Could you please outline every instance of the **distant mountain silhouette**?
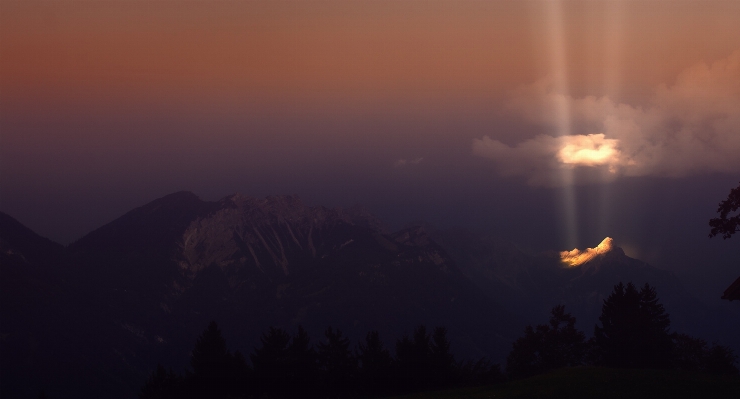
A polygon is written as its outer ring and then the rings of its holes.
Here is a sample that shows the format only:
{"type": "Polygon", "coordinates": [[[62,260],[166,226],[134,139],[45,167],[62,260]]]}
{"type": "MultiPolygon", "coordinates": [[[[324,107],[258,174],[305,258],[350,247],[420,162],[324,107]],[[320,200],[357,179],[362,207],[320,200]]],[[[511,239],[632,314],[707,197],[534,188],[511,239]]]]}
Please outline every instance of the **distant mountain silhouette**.
{"type": "Polygon", "coordinates": [[[0,397],[19,397],[23,391],[37,396],[40,389],[48,386],[47,393],[51,395],[75,389],[75,382],[56,377],[60,370],[75,370],[93,381],[100,378],[91,361],[84,352],[88,317],[87,302],[74,291],[66,281],[68,261],[64,247],[36,234],[8,215],[0,212],[0,397]]]}
{"type": "Polygon", "coordinates": [[[183,191],[160,198],[129,212],[117,219],[93,231],[69,246],[75,252],[87,251],[94,252],[114,252],[140,251],[152,254],[158,254],[171,251],[174,245],[181,236],[183,230],[188,227],[193,220],[206,215],[218,209],[218,203],[207,202],[200,200],[194,193],[183,191]]]}
{"type": "MultiPolygon", "coordinates": [[[[78,348],[90,365],[106,372],[101,375],[95,395],[111,396],[115,391],[134,392],[161,358],[173,366],[185,363],[194,338],[210,320],[218,320],[227,338],[247,354],[258,342],[259,335],[272,325],[292,330],[300,324],[316,337],[328,326],[340,328],[355,342],[371,330],[378,330],[389,342],[420,324],[447,326],[454,350],[462,358],[485,355],[502,359],[522,322],[496,304],[461,273],[441,248],[425,235],[424,229],[409,229],[387,235],[380,222],[362,209],[341,210],[307,206],[294,196],[273,196],[261,200],[236,194],[214,202],[202,201],[191,193],[182,192],[163,197],[134,210],[92,232],[59,253],[59,266],[62,270],[59,286],[75,295],[37,292],[37,296],[50,298],[59,317],[48,323],[48,335],[37,338],[42,341],[51,341],[61,318],[73,311],[71,330],[87,339],[83,344],[70,337],[64,345],[78,348]]],[[[81,383],[74,370],[59,370],[65,379],[81,383]]],[[[26,252],[44,251],[40,243],[26,252]]],[[[3,323],[19,315],[3,314],[3,323]]],[[[13,359],[1,360],[10,367],[13,359]]],[[[28,351],[17,354],[22,358],[28,351]]]]}
{"type": "Polygon", "coordinates": [[[63,246],[38,235],[7,214],[0,212],[0,254],[3,258],[3,265],[7,264],[6,262],[16,262],[27,264],[42,264],[56,259],[64,250],[63,246]]]}

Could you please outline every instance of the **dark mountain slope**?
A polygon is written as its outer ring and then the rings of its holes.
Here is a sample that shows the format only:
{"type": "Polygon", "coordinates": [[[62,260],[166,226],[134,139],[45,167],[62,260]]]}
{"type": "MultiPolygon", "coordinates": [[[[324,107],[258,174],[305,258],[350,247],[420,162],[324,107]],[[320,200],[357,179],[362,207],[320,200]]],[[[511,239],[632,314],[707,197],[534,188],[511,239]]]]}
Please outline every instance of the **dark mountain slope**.
{"type": "Polygon", "coordinates": [[[53,261],[64,251],[64,247],[48,239],[38,235],[7,214],[0,212],[0,252],[3,257],[3,265],[15,258],[20,263],[32,265],[39,265],[53,261]]]}
{"type": "MultiPolygon", "coordinates": [[[[2,304],[13,311],[3,314],[3,325],[18,325],[11,338],[33,331],[33,340],[46,349],[26,367],[12,372],[15,363],[28,358],[29,348],[3,358],[3,377],[12,375],[54,386],[80,397],[131,397],[158,361],[178,369],[186,364],[193,341],[211,319],[219,322],[231,347],[248,353],[257,345],[260,334],[271,325],[293,330],[301,323],[317,341],[328,325],[341,329],[355,341],[376,328],[389,343],[420,324],[448,326],[454,350],[460,357],[487,356],[502,360],[521,323],[497,305],[461,273],[442,249],[420,229],[411,229],[388,235],[378,220],[358,209],[348,211],[307,206],[294,196],[278,196],[259,199],[236,195],[214,202],[203,201],[190,193],[177,193],[149,203],[88,234],[64,250],[59,249],[46,263],[38,262],[39,270],[59,269],[56,279],[45,287],[28,289],[28,300],[19,300],[8,293],[2,304]],[[24,315],[42,315],[37,327],[23,326],[24,315]],[[39,367],[48,360],[50,367],[39,367]]],[[[40,243],[27,249],[28,254],[45,252],[40,243]]]]}
{"type": "Polygon", "coordinates": [[[87,337],[87,301],[68,285],[66,280],[68,263],[63,246],[37,235],[6,214],[0,213],[0,376],[0,397],[20,397],[23,392],[37,394],[40,389],[47,388],[47,393],[57,393],[76,389],[76,383],[58,375],[60,370],[74,370],[95,379],[96,372],[89,356],[84,350],[87,337]]]}
{"type": "Polygon", "coordinates": [[[171,250],[171,246],[181,235],[183,230],[196,218],[207,214],[217,208],[217,204],[203,201],[194,194],[190,192],[183,191],[165,196],[133,210],[113,221],[93,231],[69,246],[75,251],[105,252],[114,251],[146,251],[152,253],[158,253],[171,250]]]}
{"type": "MultiPolygon", "coordinates": [[[[457,340],[458,350],[465,354],[484,354],[502,357],[512,335],[512,317],[495,305],[461,274],[440,248],[400,242],[376,229],[378,223],[367,215],[320,207],[309,207],[296,198],[288,196],[257,199],[237,195],[197,208],[204,210],[185,227],[180,223],[176,240],[162,243],[171,251],[148,252],[136,243],[126,242],[126,236],[108,233],[128,231],[117,224],[136,225],[143,229],[160,230],[161,217],[146,217],[143,224],[129,222],[134,217],[122,218],[87,236],[70,249],[91,274],[117,275],[105,284],[93,293],[112,307],[111,311],[142,340],[177,357],[184,357],[192,339],[210,319],[216,319],[240,341],[253,345],[264,328],[275,325],[292,328],[301,323],[317,336],[329,325],[341,328],[357,339],[371,329],[379,329],[387,338],[395,337],[421,323],[449,325],[457,340]],[[91,257],[92,251],[78,249],[92,241],[109,249],[91,257]],[[472,327],[486,324],[486,329],[472,327]],[[491,340],[488,334],[501,338],[491,340]]],[[[151,204],[139,209],[157,209],[151,204]]]]}

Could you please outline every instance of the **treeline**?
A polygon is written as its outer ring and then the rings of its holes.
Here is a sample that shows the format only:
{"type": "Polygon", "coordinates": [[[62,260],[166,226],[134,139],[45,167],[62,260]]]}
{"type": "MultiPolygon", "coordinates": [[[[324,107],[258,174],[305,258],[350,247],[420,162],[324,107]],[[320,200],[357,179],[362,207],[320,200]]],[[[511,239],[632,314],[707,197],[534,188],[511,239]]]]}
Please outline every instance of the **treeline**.
{"type": "Polygon", "coordinates": [[[320,398],[373,397],[466,386],[490,384],[509,379],[525,378],[563,367],[594,366],[647,369],[677,369],[717,374],[737,374],[736,357],[730,348],[683,334],[670,333],[670,317],[659,302],[654,288],[647,284],[639,290],[631,283],[619,283],[605,301],[592,338],[587,340],[585,334],[575,328],[576,319],[561,306],[554,307],[548,324],[526,327],[523,336],[515,341],[506,360],[506,374],[501,373],[499,366],[484,359],[473,362],[457,362],[451,352],[446,329],[439,326],[429,333],[424,326],[418,326],[411,336],[405,335],[396,341],[394,355],[385,347],[377,331],[370,332],[354,349],[341,331],[328,328],[320,342],[314,346],[305,330],[299,326],[295,336],[279,328],[270,328],[261,338],[261,346],[248,355],[251,365],[241,353],[229,351],[215,322],[211,323],[198,339],[191,355],[190,369],[180,374],[157,367],[140,392],[139,399],[168,398],[320,398]]]}
{"type": "Polygon", "coordinates": [[[586,340],[585,334],[575,328],[576,319],[565,311],[563,305],[554,308],[548,325],[526,326],[524,336],[513,342],[513,348],[507,358],[506,372],[509,378],[521,378],[536,375],[556,368],[588,365],[618,368],[679,369],[690,371],[697,371],[715,374],[738,374],[735,364],[737,357],[730,348],[715,343],[710,346],[706,341],[683,334],[670,333],[670,317],[658,300],[655,289],[648,284],[638,290],[631,282],[626,285],[619,283],[604,302],[599,320],[601,325],[596,325],[592,339],[586,340]]]}
{"type": "Polygon", "coordinates": [[[329,328],[324,332],[324,339],[314,346],[307,332],[299,326],[294,336],[282,329],[270,328],[261,338],[261,346],[249,354],[250,365],[241,353],[229,351],[216,323],[212,321],[198,339],[191,354],[190,368],[184,374],[176,373],[159,365],[139,393],[140,399],[189,398],[333,398],[378,396],[492,383],[502,380],[501,368],[484,359],[473,362],[457,362],[451,352],[446,329],[439,326],[429,333],[424,325],[417,327],[411,336],[406,335],[396,341],[394,357],[384,345],[377,331],[372,331],[354,348],[341,331],[329,328]]]}

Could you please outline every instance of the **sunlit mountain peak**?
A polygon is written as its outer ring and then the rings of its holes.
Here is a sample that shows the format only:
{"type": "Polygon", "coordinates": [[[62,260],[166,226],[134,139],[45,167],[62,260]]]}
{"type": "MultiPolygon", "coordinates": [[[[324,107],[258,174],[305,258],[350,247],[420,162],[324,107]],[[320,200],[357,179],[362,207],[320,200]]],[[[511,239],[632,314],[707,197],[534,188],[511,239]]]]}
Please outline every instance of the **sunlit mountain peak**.
{"type": "Polygon", "coordinates": [[[588,248],[582,251],[576,248],[570,251],[564,251],[560,252],[561,263],[562,262],[569,267],[576,267],[588,262],[597,256],[603,254],[610,252],[614,248],[613,243],[613,239],[607,236],[601,243],[594,248],[588,248]]]}

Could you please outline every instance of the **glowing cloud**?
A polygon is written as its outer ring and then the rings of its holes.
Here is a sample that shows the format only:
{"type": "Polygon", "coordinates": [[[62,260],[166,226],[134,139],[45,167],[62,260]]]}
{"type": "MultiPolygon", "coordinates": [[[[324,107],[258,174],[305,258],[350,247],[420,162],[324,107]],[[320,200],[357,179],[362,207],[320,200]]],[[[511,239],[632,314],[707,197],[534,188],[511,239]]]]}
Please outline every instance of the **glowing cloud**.
{"type": "Polygon", "coordinates": [[[687,69],[680,74],[673,86],[662,85],[656,88],[648,106],[636,106],[615,102],[607,96],[574,98],[558,89],[559,85],[549,78],[515,90],[505,110],[544,127],[561,131],[562,119],[560,112],[565,102],[570,111],[572,131],[588,133],[595,130],[598,134],[571,134],[558,137],[543,134],[512,146],[486,136],[473,140],[472,154],[493,159],[502,175],[520,175],[526,177],[531,185],[560,185],[580,182],[558,179],[554,172],[566,168],[592,169],[601,168],[605,173],[594,173],[587,175],[600,181],[609,181],[621,176],[658,176],[679,177],[693,174],[719,172],[740,173],[740,69],[740,50],[710,65],[702,63],[687,69]]]}
{"type": "Polygon", "coordinates": [[[588,248],[582,251],[581,251],[576,248],[571,251],[564,251],[560,252],[560,259],[563,264],[569,267],[576,267],[586,263],[598,256],[610,252],[613,248],[613,239],[607,236],[596,248],[588,248]]]}
{"type": "Polygon", "coordinates": [[[619,149],[619,140],[613,139],[606,139],[604,134],[590,134],[588,135],[571,135],[556,137],[545,135],[541,135],[512,147],[486,136],[473,142],[473,153],[479,156],[489,158],[496,162],[502,174],[508,176],[523,175],[529,178],[529,183],[533,185],[558,185],[562,180],[557,172],[578,167],[603,167],[612,175],[618,172],[619,168],[625,165],[629,165],[632,161],[626,160],[619,149]]]}
{"type": "Polygon", "coordinates": [[[603,134],[591,134],[589,135],[567,136],[563,137],[565,142],[564,146],[558,151],[557,156],[560,162],[565,164],[591,166],[610,164],[615,162],[619,156],[619,152],[616,147],[619,140],[609,139],[605,139],[603,134]]]}

